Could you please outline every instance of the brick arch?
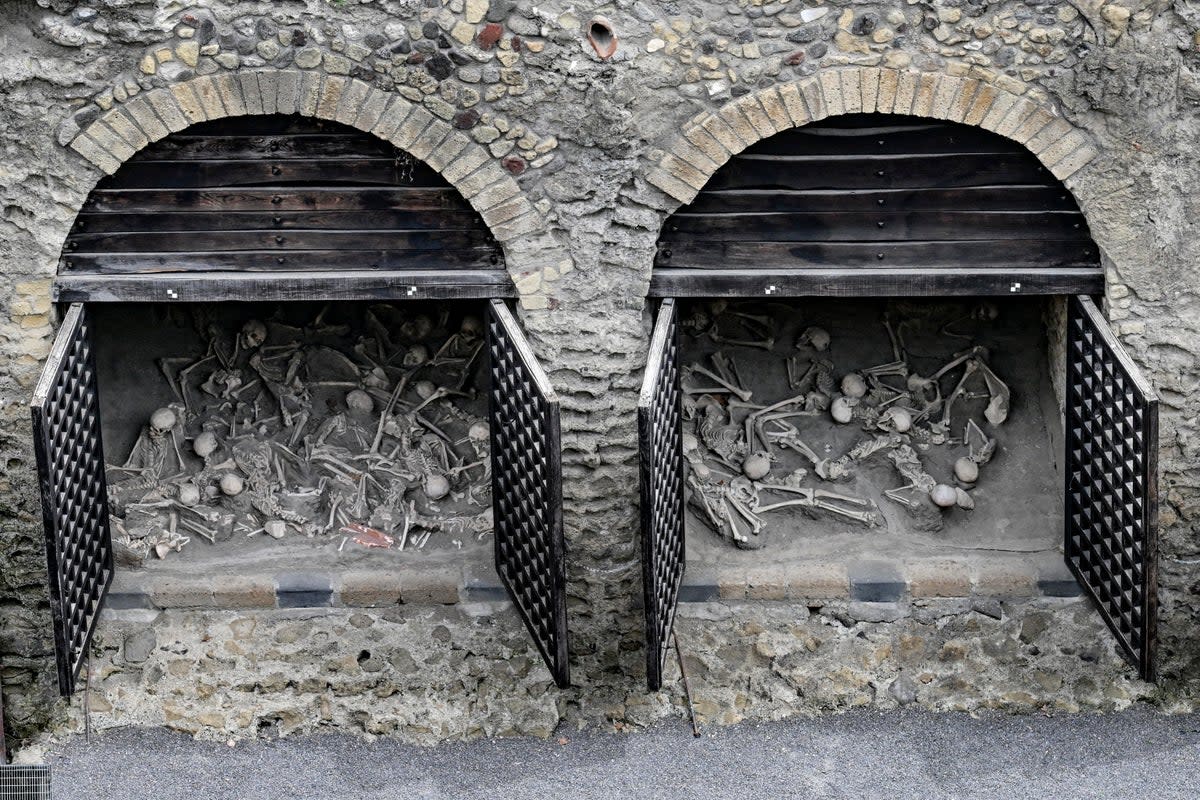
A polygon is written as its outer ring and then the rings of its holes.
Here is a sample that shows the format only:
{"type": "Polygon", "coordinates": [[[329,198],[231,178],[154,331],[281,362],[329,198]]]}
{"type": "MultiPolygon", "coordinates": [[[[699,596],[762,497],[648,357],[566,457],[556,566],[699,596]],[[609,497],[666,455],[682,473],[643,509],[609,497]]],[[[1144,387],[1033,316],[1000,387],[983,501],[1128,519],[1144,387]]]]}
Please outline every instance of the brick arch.
{"type": "Polygon", "coordinates": [[[444,177],[475,209],[506,253],[508,267],[526,309],[545,308],[549,282],[570,270],[570,260],[562,246],[556,243],[544,217],[530,202],[514,178],[482,147],[461,131],[399,95],[380,90],[359,79],[295,69],[235,71],[199,77],[146,91],[101,115],[71,141],[69,146],[105,173],[112,174],[146,145],[200,122],[244,115],[293,114],[335,121],[382,138],[420,160],[444,177]]]}
{"type": "Polygon", "coordinates": [[[833,116],[854,113],[906,114],[978,126],[1014,140],[1031,151],[1056,178],[1065,181],[1098,154],[1089,136],[1063,119],[1051,106],[1014,93],[979,79],[928,72],[867,67],[851,67],[823,71],[815,75],[747,94],[716,111],[694,116],[664,148],[664,157],[647,173],[647,180],[680,205],[690,203],[717,170],[734,155],[768,136],[833,116]]]}

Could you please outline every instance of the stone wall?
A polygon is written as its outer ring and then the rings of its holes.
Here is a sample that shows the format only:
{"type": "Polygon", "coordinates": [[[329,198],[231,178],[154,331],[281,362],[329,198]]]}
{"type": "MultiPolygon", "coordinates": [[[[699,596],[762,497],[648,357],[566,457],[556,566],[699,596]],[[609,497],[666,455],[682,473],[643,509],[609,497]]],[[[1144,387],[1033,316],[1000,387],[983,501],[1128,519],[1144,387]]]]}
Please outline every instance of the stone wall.
{"type": "MultiPolygon", "coordinates": [[[[536,678],[502,682],[505,708],[532,721],[509,727],[537,732],[550,702],[567,719],[572,702],[588,709],[580,718],[638,723],[668,711],[675,694],[641,694],[635,401],[649,331],[646,291],[659,225],[732,152],[787,126],[853,109],[905,111],[981,124],[1026,143],[1074,191],[1103,253],[1108,276],[1107,309],[1122,340],[1162,394],[1162,668],[1165,697],[1181,700],[1199,688],[1200,484],[1193,468],[1199,456],[1200,305],[1195,274],[1200,83],[1200,7],[1188,2],[1077,2],[730,0],[726,2],[509,0],[316,0],[202,3],[192,10],[165,0],[13,0],[1,20],[0,279],[0,446],[5,470],[0,495],[0,657],[10,726],[23,735],[67,714],[54,692],[39,513],[25,404],[54,330],[49,291],[65,235],[92,186],[148,141],[202,119],[279,110],[337,119],[391,139],[444,172],[494,227],[521,295],[524,321],[563,399],[564,465],[575,689],[558,699],[536,678]],[[594,15],[602,15],[618,37],[612,57],[586,37],[594,15]]],[[[780,655],[750,655],[745,643],[807,616],[803,609],[743,603],[683,619],[680,636],[695,643],[712,696],[761,717],[838,706],[778,681],[780,655]]],[[[497,668],[490,657],[532,656],[513,617],[498,612],[486,628],[463,620],[444,625],[460,652],[490,656],[466,660],[472,687],[497,668]]],[[[964,630],[963,656],[1002,665],[1007,646],[991,649],[973,625],[1017,641],[1023,612],[995,620],[966,605],[947,617],[964,630]]],[[[456,720],[429,736],[496,732],[463,709],[467,681],[432,682],[424,697],[456,720]]],[[[165,662],[202,624],[186,618],[156,622],[158,649],[146,659],[165,662]]],[[[853,683],[878,684],[887,672],[852,645],[837,657],[855,661],[853,683]]],[[[330,721],[345,722],[374,688],[351,682],[330,721]]],[[[1034,647],[1021,666],[1053,673],[1062,649],[1034,647]]],[[[121,621],[107,622],[97,663],[113,660],[121,621]]],[[[987,690],[993,704],[1027,708],[1015,677],[1012,690],[987,690]]],[[[384,628],[330,619],[324,633],[384,628]]],[[[401,716],[386,729],[418,736],[418,722],[401,716]]],[[[973,690],[950,681],[946,706],[973,690]]],[[[420,639],[431,625],[423,620],[399,628],[420,639]]],[[[1104,676],[1114,674],[1115,655],[1100,653],[1104,676]]],[[[1066,621],[1087,612],[1048,610],[1066,621]]]]}

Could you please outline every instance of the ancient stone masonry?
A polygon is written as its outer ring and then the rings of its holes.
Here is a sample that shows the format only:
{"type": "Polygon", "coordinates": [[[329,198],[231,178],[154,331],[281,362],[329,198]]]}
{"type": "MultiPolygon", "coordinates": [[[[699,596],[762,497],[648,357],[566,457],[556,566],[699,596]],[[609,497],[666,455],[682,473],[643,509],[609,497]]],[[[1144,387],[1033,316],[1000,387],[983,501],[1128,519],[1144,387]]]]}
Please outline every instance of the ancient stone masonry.
{"type": "Polygon", "coordinates": [[[485,597],[442,608],[442,594],[380,607],[224,611],[211,607],[110,609],[102,620],[92,661],[94,723],[161,722],[205,736],[243,736],[329,725],[423,740],[516,732],[549,735],[560,722],[629,728],[684,713],[673,665],[661,693],[645,694],[642,681],[636,403],[650,332],[649,283],[661,226],[738,153],[782,130],[859,111],[908,114],[976,125],[1021,143],[1072,192],[1101,251],[1106,280],[1104,309],[1117,335],[1161,395],[1160,686],[1134,681],[1068,575],[981,565],[939,567],[853,557],[811,577],[749,568],[743,581],[691,589],[677,623],[704,721],[732,722],[864,705],[972,709],[1112,709],[1141,697],[1182,709],[1200,695],[1200,340],[1200,245],[1195,234],[1200,175],[1200,7],[1157,0],[910,0],[894,3],[841,0],[596,0],[301,0],[284,4],[249,0],[187,4],[164,0],[18,0],[5,4],[0,26],[0,476],[0,671],[11,732],[27,738],[59,721],[81,724],[81,706],[56,699],[39,502],[26,403],[56,330],[52,288],[67,234],[94,186],[144,148],[197,122],[254,114],[294,114],[340,122],[386,139],[436,170],[467,199],[499,242],[519,297],[521,322],[561,399],[573,689],[555,690],[509,604],[485,597]]]}

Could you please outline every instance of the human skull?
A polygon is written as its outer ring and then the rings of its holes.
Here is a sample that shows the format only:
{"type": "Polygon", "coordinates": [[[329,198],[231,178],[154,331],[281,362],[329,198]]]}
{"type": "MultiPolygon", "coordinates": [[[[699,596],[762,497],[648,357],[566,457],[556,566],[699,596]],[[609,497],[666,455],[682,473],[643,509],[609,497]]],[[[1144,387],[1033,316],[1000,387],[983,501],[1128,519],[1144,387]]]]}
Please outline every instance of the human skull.
{"type": "Polygon", "coordinates": [[[461,323],[459,334],[461,339],[466,342],[472,343],[478,340],[483,336],[484,330],[483,324],[479,317],[469,315],[464,317],[461,323]]]}
{"type": "Polygon", "coordinates": [[[958,500],[958,494],[954,487],[944,484],[936,484],[929,494],[935,505],[942,508],[948,508],[957,504],[958,500]]]}
{"type": "Polygon", "coordinates": [[[847,397],[839,396],[833,400],[830,406],[830,412],[833,419],[840,424],[845,424],[851,421],[853,414],[853,404],[847,397]]]}
{"type": "Polygon", "coordinates": [[[360,389],[354,389],[347,393],[345,400],[347,408],[352,414],[361,415],[366,415],[371,413],[374,408],[374,401],[368,393],[360,389]]]}
{"type": "Polygon", "coordinates": [[[419,380],[414,385],[414,389],[418,396],[423,400],[427,400],[434,395],[438,387],[431,380],[419,380]]]}
{"type": "Polygon", "coordinates": [[[843,394],[847,397],[857,399],[863,397],[867,391],[867,386],[865,381],[861,375],[852,372],[845,375],[841,380],[840,387],[843,394]]]}
{"type": "Polygon", "coordinates": [[[193,449],[197,456],[203,458],[207,458],[215,452],[218,446],[218,442],[215,434],[210,431],[204,431],[196,436],[193,442],[193,449]]]}
{"type": "Polygon", "coordinates": [[[467,433],[469,440],[474,444],[483,445],[488,443],[490,432],[489,425],[485,422],[481,421],[477,421],[470,426],[467,433]]]}
{"type": "Polygon", "coordinates": [[[968,484],[973,484],[978,480],[979,474],[979,468],[977,463],[971,459],[966,457],[961,457],[954,463],[954,472],[957,479],[963,483],[968,484]]]}
{"type": "Polygon", "coordinates": [[[881,415],[880,419],[881,427],[892,429],[899,433],[904,433],[909,431],[912,426],[912,415],[907,409],[894,407],[888,409],[881,415]]]}
{"type": "Polygon", "coordinates": [[[149,422],[152,433],[159,435],[164,434],[174,428],[177,422],[177,417],[174,411],[166,407],[155,410],[152,414],[149,422]]]}
{"type": "Polygon", "coordinates": [[[267,335],[267,329],[264,323],[259,320],[253,319],[246,322],[242,327],[239,336],[240,345],[245,349],[252,350],[258,348],[266,341],[267,335]]]}
{"type": "Polygon", "coordinates": [[[221,477],[219,484],[221,491],[228,496],[235,496],[241,493],[244,488],[244,483],[241,477],[233,473],[228,473],[221,477]]]}
{"type": "Polygon", "coordinates": [[[814,326],[807,328],[798,338],[797,343],[797,347],[808,346],[819,352],[827,350],[831,342],[831,336],[825,329],[814,326]]]}
{"type": "Polygon", "coordinates": [[[743,461],[742,468],[743,474],[748,478],[752,480],[760,480],[766,476],[770,471],[771,467],[771,460],[769,454],[765,452],[759,451],[750,455],[743,461]]]}
{"type": "Polygon", "coordinates": [[[402,361],[404,367],[413,368],[423,365],[429,360],[429,352],[427,347],[421,344],[415,344],[406,351],[402,361]]]}
{"type": "Polygon", "coordinates": [[[438,500],[443,498],[450,492],[450,485],[448,480],[444,475],[436,474],[429,474],[426,479],[423,488],[425,494],[432,500],[438,500]]]}
{"type": "Polygon", "coordinates": [[[178,499],[181,504],[185,506],[194,506],[200,501],[200,492],[198,487],[192,483],[185,483],[178,486],[178,499]]]}

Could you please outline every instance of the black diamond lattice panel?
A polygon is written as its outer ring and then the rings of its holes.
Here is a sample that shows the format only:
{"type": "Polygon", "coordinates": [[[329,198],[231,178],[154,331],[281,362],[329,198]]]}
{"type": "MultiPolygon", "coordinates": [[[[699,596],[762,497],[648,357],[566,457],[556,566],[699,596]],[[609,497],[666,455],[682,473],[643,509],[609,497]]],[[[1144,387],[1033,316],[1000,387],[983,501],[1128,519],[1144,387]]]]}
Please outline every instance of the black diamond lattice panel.
{"type": "Polygon", "coordinates": [[[88,314],[83,306],[75,303],[66,314],[31,403],[35,444],[41,488],[51,606],[54,625],[60,691],[65,695],[73,693],[100,608],[112,576],[112,554],[96,380],[88,314]]]}
{"type": "Polygon", "coordinates": [[[562,519],[559,402],[509,309],[500,301],[491,302],[489,316],[491,445],[496,569],[559,686],[569,686],[565,599],[565,570],[562,519]]]}
{"type": "Polygon", "coordinates": [[[683,483],[684,477],[677,339],[677,314],[674,299],[662,302],[654,331],[638,409],[640,454],[643,587],[647,646],[647,681],[651,691],[661,688],[685,561],[683,483]]]}
{"type": "Polygon", "coordinates": [[[1113,336],[1099,310],[1089,298],[1082,296],[1071,298],[1067,347],[1066,446],[1067,450],[1065,555],[1069,567],[1094,599],[1124,651],[1148,681],[1153,679],[1157,600],[1156,583],[1158,399],[1113,336]]]}

